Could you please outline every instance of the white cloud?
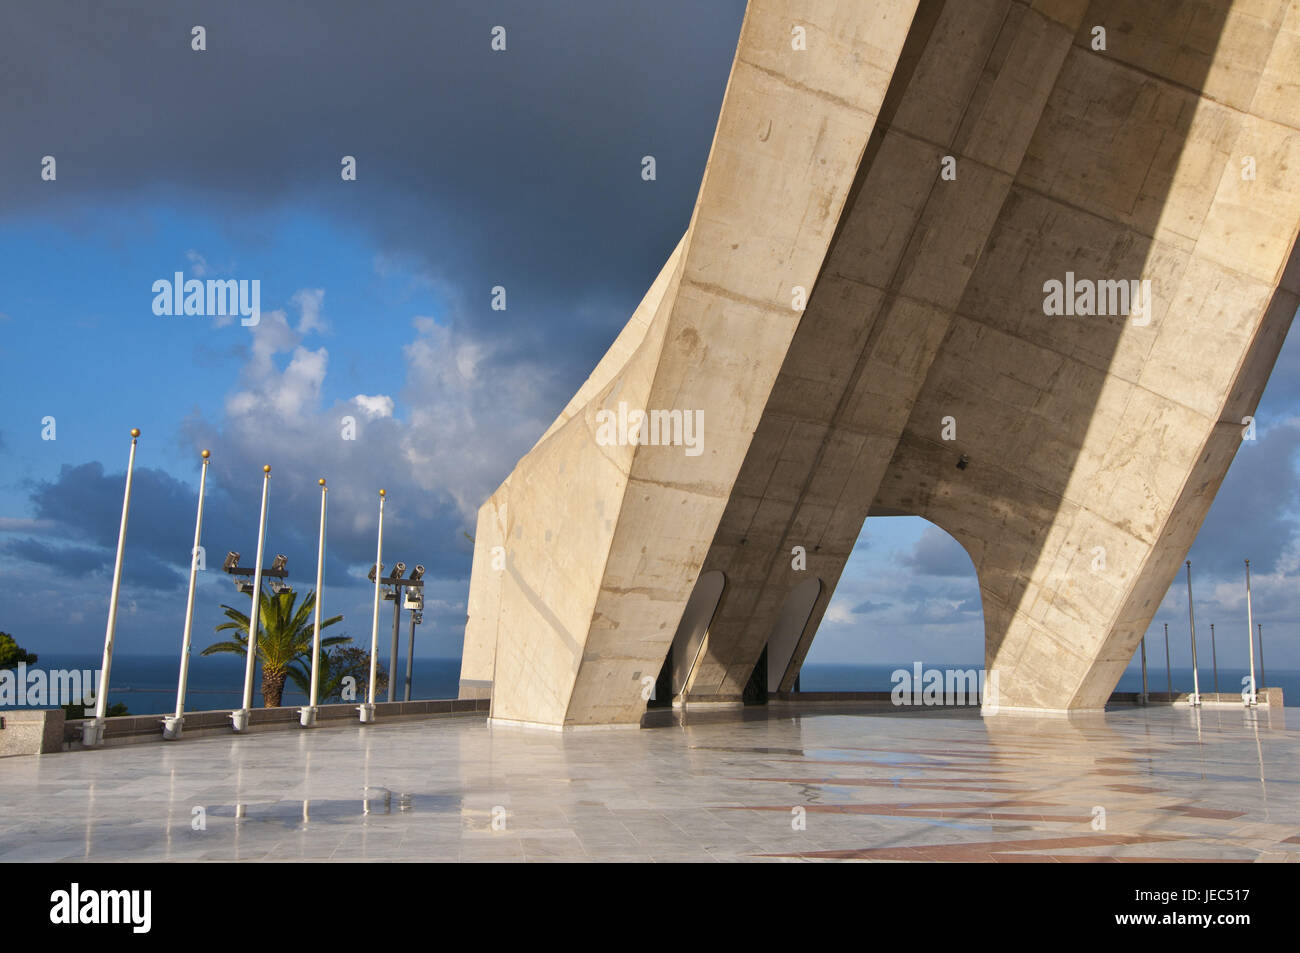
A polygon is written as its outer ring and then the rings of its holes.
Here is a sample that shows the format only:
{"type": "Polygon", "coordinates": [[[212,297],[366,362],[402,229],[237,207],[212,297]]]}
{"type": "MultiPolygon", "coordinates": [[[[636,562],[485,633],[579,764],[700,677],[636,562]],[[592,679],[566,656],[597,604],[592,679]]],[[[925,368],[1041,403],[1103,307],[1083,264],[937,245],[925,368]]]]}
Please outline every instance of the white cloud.
{"type": "MultiPolygon", "coordinates": [[[[307,506],[317,477],[328,477],[336,541],[350,536],[359,542],[374,531],[373,495],[379,486],[387,488],[395,527],[436,529],[451,547],[463,542],[448,525],[472,529],[478,508],[549,423],[555,409],[540,397],[551,371],[529,357],[505,356],[496,344],[422,316],[412,320],[412,337],[403,349],[405,372],[400,394],[360,393],[333,404],[324,397],[329,351],[303,346],[302,322],[294,329],[283,311],[264,312],[261,323],[252,329],[248,356],[236,386],[226,397],[224,419],[215,423],[190,422],[193,438],[222,449],[222,468],[235,480],[267,463],[273,464],[278,507],[307,506]],[[398,397],[411,412],[402,419],[395,417],[398,397]],[[357,419],[354,428],[341,426],[346,415],[357,419]]],[[[324,294],[294,296],[305,312],[324,294]]]]}
{"type": "Polygon", "coordinates": [[[263,314],[261,322],[253,327],[250,357],[241,374],[241,388],[230,395],[226,402],[227,415],[234,418],[265,417],[272,413],[279,422],[302,425],[316,411],[328,362],[328,353],[324,347],[314,351],[300,346],[299,337],[290,327],[283,311],[277,310],[263,314]],[[275,354],[292,351],[291,360],[283,372],[275,368],[275,354]]]}
{"type": "Polygon", "coordinates": [[[304,336],[314,331],[327,331],[327,326],[321,315],[324,293],[324,289],[301,289],[292,296],[291,300],[298,308],[300,312],[300,318],[296,329],[297,333],[304,336]]]}
{"type": "Polygon", "coordinates": [[[362,394],[354,395],[352,400],[369,419],[383,418],[390,418],[394,415],[395,405],[393,399],[385,395],[378,395],[370,396],[362,394]]]}

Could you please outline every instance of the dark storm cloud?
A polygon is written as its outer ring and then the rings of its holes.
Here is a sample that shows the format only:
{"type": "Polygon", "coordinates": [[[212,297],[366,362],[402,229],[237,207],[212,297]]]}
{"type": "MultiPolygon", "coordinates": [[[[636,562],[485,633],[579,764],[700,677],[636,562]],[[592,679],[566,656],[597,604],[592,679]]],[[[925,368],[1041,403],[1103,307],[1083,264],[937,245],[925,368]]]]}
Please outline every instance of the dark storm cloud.
{"type": "MultiPolygon", "coordinates": [[[[41,536],[7,540],[0,552],[75,574],[110,572],[116,543],[125,478],[124,472],[107,474],[99,462],[63,467],[55,480],[33,483],[28,500],[37,519],[47,524],[41,536]]],[[[160,471],[138,467],[134,476],[124,583],[148,588],[171,589],[183,583],[188,573],[198,490],[160,471]]],[[[261,487],[246,476],[260,471],[250,459],[226,460],[214,455],[205,504],[203,539],[208,571],[218,571],[227,551],[240,551],[242,566],[254,565],[261,487]]],[[[385,549],[392,561],[423,562],[432,576],[461,577],[466,573],[471,545],[463,536],[458,518],[411,493],[385,522],[385,549]]],[[[306,468],[289,466],[274,474],[268,520],[266,561],[278,552],[288,555],[291,578],[301,588],[310,588],[316,568],[319,495],[315,480],[305,479],[306,468]],[[288,475],[302,469],[296,480],[288,475]]],[[[326,582],[330,586],[357,584],[348,567],[374,562],[376,508],[367,492],[359,520],[354,506],[336,501],[331,512],[326,582]]],[[[347,499],[341,487],[334,495],[347,499]]]]}
{"type": "Polygon", "coordinates": [[[1300,447],[1300,422],[1289,421],[1267,429],[1261,429],[1256,440],[1243,442],[1214,501],[1189,555],[1196,570],[1235,578],[1244,572],[1244,559],[1250,558],[1253,571],[1275,572],[1280,558],[1294,550],[1299,525],[1294,515],[1300,508],[1300,479],[1294,466],[1300,447]]]}
{"type": "MultiPolygon", "coordinates": [[[[547,368],[533,411],[506,413],[501,441],[525,450],[611,341],[685,229],[702,174],[745,6],[744,0],[699,4],[682,0],[636,6],[588,0],[565,3],[281,3],[13,2],[0,9],[0,127],[0,218],[120,229],[123,241],[140,233],[129,209],[162,206],[217,222],[236,243],[261,244],[267,219],[285,212],[323,215],[343,229],[357,231],[386,256],[433,279],[452,307],[440,320],[490,338],[479,374],[517,380],[521,365],[547,368]],[[489,311],[489,288],[508,286],[509,311],[489,311]],[[357,157],[358,181],[339,179],[343,155],[357,157]],[[57,183],[40,180],[44,155],[57,158],[57,183]],[[641,180],[641,157],[656,156],[657,182],[641,180]],[[491,29],[507,28],[507,52],[490,50],[491,29]],[[206,27],[206,52],[191,50],[191,27],[206,27]]],[[[310,576],[315,563],[318,467],[331,463],[330,585],[352,582],[347,569],[374,560],[374,485],[388,485],[394,503],[386,523],[386,554],[427,565],[430,575],[463,580],[470,560],[465,518],[445,492],[371,472],[401,444],[397,430],[354,461],[339,451],[308,466],[290,452],[320,436],[195,418],[181,427],[181,438],[214,450],[203,542],[216,571],[227,547],[254,558],[258,487],[247,476],[276,459],[267,550],[287,553],[296,580],[310,576]]],[[[62,557],[102,572],[116,542],[123,476],[88,462],[31,487],[31,509],[50,526],[36,538],[7,541],[5,554],[43,565],[62,557]]],[[[196,488],[143,466],[137,470],[125,581],[154,586],[187,570],[196,488]]],[[[495,459],[475,478],[489,490],[509,469],[495,459]]],[[[407,382],[412,400],[430,395],[407,382]]]]}
{"type": "Polygon", "coordinates": [[[850,611],[855,615],[862,614],[868,614],[883,611],[891,607],[891,603],[885,602],[874,602],[869,600],[854,605],[850,611]]]}
{"type": "MultiPolygon", "coordinates": [[[[56,480],[31,483],[29,499],[36,519],[50,521],[63,537],[92,543],[108,550],[116,546],[126,474],[105,474],[102,463],[92,462],[75,466],[63,465],[56,480]]],[[[193,491],[163,471],[137,466],[133,481],[133,499],[137,502],[129,526],[131,542],[165,561],[188,565],[187,554],[191,546],[194,509],[193,491]],[[147,512],[141,516],[139,502],[148,499],[147,512]]]]}
{"type": "Polygon", "coordinates": [[[258,241],[257,214],[284,203],[313,208],[365,233],[391,254],[410,256],[468,295],[462,319],[491,316],[494,326],[525,355],[558,323],[566,332],[555,357],[585,368],[611,339],[685,229],[702,173],[744,10],[743,0],[699,4],[683,0],[635,5],[583,0],[564,4],[482,3],[9,3],[0,17],[0,72],[6,147],[0,155],[0,212],[75,219],[86,203],[157,198],[206,206],[238,237],[258,241]],[[512,308],[504,313],[487,312],[489,287],[508,286],[512,308]],[[58,159],[57,187],[38,178],[42,155],[58,159]],[[507,28],[508,51],[490,51],[490,30],[499,23],[507,28]],[[342,155],[357,157],[358,181],[340,181],[342,155]],[[190,50],[192,25],[207,27],[207,51],[190,50]],[[657,159],[658,181],[641,181],[641,156],[657,159]],[[607,305],[582,315],[577,300],[607,305]]]}
{"type": "Polygon", "coordinates": [[[74,576],[83,576],[102,571],[110,567],[113,554],[104,549],[79,546],[53,546],[31,537],[8,540],[0,546],[0,550],[11,556],[74,576]]]}
{"type": "Polygon", "coordinates": [[[934,526],[927,526],[909,554],[903,556],[902,563],[919,574],[943,577],[974,577],[974,569],[970,558],[960,544],[951,536],[934,526]]]}

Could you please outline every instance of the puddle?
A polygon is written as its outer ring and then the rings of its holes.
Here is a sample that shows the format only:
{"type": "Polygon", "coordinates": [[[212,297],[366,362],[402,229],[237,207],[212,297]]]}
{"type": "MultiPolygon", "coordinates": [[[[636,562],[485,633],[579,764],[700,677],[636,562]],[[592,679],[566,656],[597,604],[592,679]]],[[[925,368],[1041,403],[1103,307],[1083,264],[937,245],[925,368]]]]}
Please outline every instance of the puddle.
{"type": "Polygon", "coordinates": [[[290,829],[300,829],[312,823],[328,823],[368,816],[462,814],[462,797],[455,795],[396,792],[380,787],[368,787],[356,798],[318,798],[269,802],[252,802],[207,807],[207,816],[233,818],[243,822],[281,825],[290,829]]]}

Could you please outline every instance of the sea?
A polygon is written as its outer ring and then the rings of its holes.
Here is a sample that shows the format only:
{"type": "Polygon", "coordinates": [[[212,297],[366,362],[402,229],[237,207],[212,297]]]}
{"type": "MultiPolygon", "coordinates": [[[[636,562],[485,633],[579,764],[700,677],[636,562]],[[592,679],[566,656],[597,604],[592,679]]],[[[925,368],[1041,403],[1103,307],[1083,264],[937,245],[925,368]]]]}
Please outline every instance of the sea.
{"type": "MultiPolygon", "coordinates": [[[[177,656],[129,655],[114,656],[109,696],[109,704],[123,703],[130,714],[165,714],[174,711],[179,662],[177,656]]],[[[235,709],[241,704],[245,662],[240,656],[191,656],[186,705],[186,711],[235,709]]],[[[890,691],[893,687],[892,672],[901,669],[912,672],[913,661],[884,664],[805,663],[801,671],[800,688],[804,691],[890,691]]],[[[413,700],[454,698],[458,695],[460,658],[415,657],[411,696],[413,700]]],[[[41,653],[36,667],[45,670],[98,670],[101,661],[100,654],[41,653]]],[[[1267,685],[1282,687],[1289,707],[1300,705],[1300,672],[1266,670],[1267,685]]],[[[1219,670],[1219,688],[1224,693],[1240,691],[1242,677],[1248,672],[1224,669],[1219,670]]],[[[1141,691],[1141,671],[1131,668],[1120,678],[1116,691],[1134,692],[1141,691]]],[[[1192,691],[1193,677],[1190,667],[1170,672],[1174,691],[1192,691]]],[[[1165,692],[1168,681],[1164,668],[1151,667],[1148,671],[1148,691],[1165,692]]],[[[307,699],[287,683],[282,705],[305,706],[307,699]]],[[[925,663],[925,669],[978,669],[983,663],[925,663]]],[[[1214,692],[1213,674],[1210,668],[1199,670],[1201,692],[1214,692]]],[[[259,671],[254,678],[255,707],[261,704],[259,671]]],[[[401,699],[403,683],[399,677],[396,698],[401,699]]]]}
{"type": "MultiPolygon", "coordinates": [[[[174,711],[179,673],[179,656],[114,654],[110,679],[109,704],[124,703],[129,714],[169,714],[174,711]]],[[[191,656],[185,706],[185,711],[230,710],[240,708],[246,663],[242,655],[202,656],[196,653],[191,656]]],[[[460,658],[423,658],[416,656],[413,666],[411,699],[415,700],[455,698],[458,694],[460,658]]],[[[38,652],[37,668],[44,670],[99,670],[102,660],[101,654],[70,654],[38,652]]],[[[307,698],[287,682],[282,700],[284,707],[307,705],[307,698]]],[[[254,676],[254,708],[262,705],[259,667],[254,676]]],[[[402,700],[405,659],[401,659],[395,699],[402,700]]],[[[386,692],[380,692],[380,700],[386,700],[386,692]]]]}
{"type": "MultiPolygon", "coordinates": [[[[914,663],[907,661],[894,664],[855,665],[849,664],[805,663],[800,672],[800,690],[805,691],[890,691],[894,685],[891,676],[894,671],[903,669],[911,673],[914,663]]],[[[1147,692],[1166,692],[1171,681],[1174,692],[1190,692],[1193,688],[1193,673],[1191,667],[1174,669],[1168,675],[1164,668],[1149,664],[1147,692]]],[[[1265,669],[1266,685],[1283,688],[1284,703],[1290,707],[1300,706],[1300,671],[1265,669]]],[[[1243,679],[1250,674],[1246,669],[1230,669],[1225,666],[1218,671],[1218,690],[1223,693],[1240,693],[1243,679]]],[[[1131,668],[1124,672],[1114,690],[1120,692],[1140,692],[1142,688],[1141,668],[1131,668]]],[[[1199,689],[1204,695],[1215,691],[1213,670],[1207,665],[1199,670],[1199,689]]],[[[926,661],[924,669],[980,669],[984,662],[946,663],[931,663],[926,661]]]]}

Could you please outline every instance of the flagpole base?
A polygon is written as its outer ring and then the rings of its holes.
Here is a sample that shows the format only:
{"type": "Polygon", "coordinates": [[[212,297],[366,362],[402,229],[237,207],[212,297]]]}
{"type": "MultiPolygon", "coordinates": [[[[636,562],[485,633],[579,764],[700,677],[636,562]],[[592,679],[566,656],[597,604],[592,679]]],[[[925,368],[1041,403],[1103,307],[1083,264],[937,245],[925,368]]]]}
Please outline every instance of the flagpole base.
{"type": "Polygon", "coordinates": [[[368,703],[358,706],[358,709],[361,723],[373,723],[375,719],[375,705],[368,703]]]}
{"type": "Polygon", "coordinates": [[[299,709],[301,727],[306,728],[316,727],[317,722],[317,708],[313,706],[308,706],[299,709]]]}
{"type": "Polygon", "coordinates": [[[162,732],[164,740],[177,740],[182,737],[184,716],[165,716],[162,722],[162,732]]]}
{"type": "Polygon", "coordinates": [[[102,743],[104,730],[104,719],[96,717],[94,719],[84,722],[82,728],[82,744],[87,747],[96,747],[102,743]]]}
{"type": "Polygon", "coordinates": [[[232,711],[231,715],[233,731],[237,733],[243,732],[248,728],[250,713],[249,709],[239,709],[241,710],[232,711]]]}

